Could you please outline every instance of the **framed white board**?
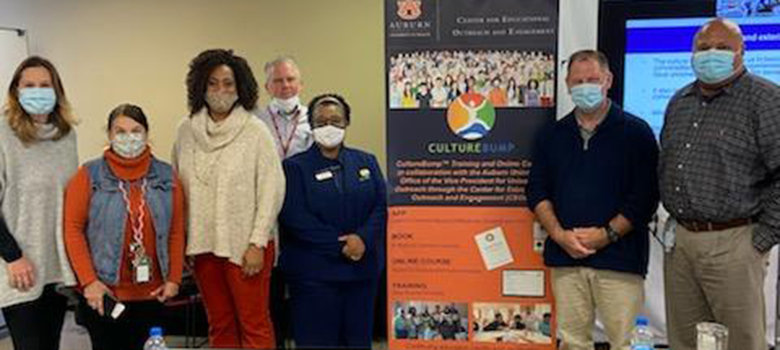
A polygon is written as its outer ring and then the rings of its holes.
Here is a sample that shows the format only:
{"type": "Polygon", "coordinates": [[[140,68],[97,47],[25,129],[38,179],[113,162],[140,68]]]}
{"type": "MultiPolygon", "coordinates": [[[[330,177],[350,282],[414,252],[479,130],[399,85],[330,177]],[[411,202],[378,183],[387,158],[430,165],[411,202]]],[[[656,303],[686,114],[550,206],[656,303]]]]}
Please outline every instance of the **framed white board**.
{"type": "Polygon", "coordinates": [[[8,86],[15,70],[19,63],[28,56],[28,44],[26,31],[22,29],[2,27],[0,24],[0,105],[4,105],[7,93],[8,86]]]}

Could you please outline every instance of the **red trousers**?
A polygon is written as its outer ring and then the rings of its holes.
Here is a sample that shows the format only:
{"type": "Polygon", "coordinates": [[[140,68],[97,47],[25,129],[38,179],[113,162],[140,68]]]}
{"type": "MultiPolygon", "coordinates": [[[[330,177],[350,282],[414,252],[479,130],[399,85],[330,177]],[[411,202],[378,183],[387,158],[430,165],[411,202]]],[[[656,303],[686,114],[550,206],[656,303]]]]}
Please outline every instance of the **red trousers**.
{"type": "Polygon", "coordinates": [[[274,257],[274,245],[270,241],[265,249],[264,264],[261,272],[251,277],[245,277],[241,270],[241,266],[233,264],[226,258],[217,257],[212,254],[203,254],[195,256],[194,274],[206,311],[209,323],[209,345],[214,348],[241,348],[270,349],[275,347],[274,334],[269,311],[269,296],[270,278],[274,257]]]}

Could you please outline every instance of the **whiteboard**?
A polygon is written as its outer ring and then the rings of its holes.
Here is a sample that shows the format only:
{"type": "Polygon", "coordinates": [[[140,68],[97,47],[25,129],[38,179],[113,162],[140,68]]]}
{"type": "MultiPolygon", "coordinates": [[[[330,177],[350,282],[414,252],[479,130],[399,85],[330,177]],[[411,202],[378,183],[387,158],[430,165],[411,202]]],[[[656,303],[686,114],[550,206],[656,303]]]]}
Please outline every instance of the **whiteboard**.
{"type": "Polygon", "coordinates": [[[0,27],[0,56],[0,105],[4,105],[10,81],[16,68],[28,55],[27,36],[24,30],[0,27]]]}

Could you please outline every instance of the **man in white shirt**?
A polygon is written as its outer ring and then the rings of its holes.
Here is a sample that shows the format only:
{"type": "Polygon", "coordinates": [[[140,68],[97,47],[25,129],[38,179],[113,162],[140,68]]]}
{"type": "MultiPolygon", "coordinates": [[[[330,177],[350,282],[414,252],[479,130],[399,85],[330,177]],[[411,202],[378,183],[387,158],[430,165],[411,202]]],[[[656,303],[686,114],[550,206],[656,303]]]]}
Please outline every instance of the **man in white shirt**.
{"type": "Polygon", "coordinates": [[[306,150],[311,146],[313,141],[311,129],[306,115],[307,109],[300,101],[299,94],[303,86],[299,69],[294,59],[288,56],[283,56],[266,63],[264,68],[266,76],[265,87],[272,99],[268,105],[260,108],[256,112],[259,118],[265,122],[274,136],[281,160],[306,150]]]}
{"type": "MultiPolygon", "coordinates": [[[[299,94],[302,89],[303,84],[298,66],[294,59],[288,56],[281,56],[265,64],[264,69],[266,77],[265,89],[271,97],[269,105],[258,108],[255,113],[259,118],[265,122],[274,137],[277,150],[282,160],[307,150],[313,143],[313,138],[307,115],[307,107],[300,102],[299,94]]],[[[285,293],[285,282],[280,269],[274,267],[271,278],[270,295],[270,302],[271,316],[277,343],[277,349],[286,349],[285,339],[289,338],[289,317],[285,293]]],[[[277,247],[279,252],[284,247],[277,247]]],[[[280,237],[276,242],[282,241],[280,237]]]]}

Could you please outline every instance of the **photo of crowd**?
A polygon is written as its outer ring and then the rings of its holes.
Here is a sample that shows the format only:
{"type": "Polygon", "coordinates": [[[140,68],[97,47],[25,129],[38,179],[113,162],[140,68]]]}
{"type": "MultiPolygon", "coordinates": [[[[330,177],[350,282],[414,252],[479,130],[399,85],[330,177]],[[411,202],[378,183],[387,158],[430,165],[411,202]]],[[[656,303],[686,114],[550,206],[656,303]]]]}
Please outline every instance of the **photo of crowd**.
{"type": "Polygon", "coordinates": [[[394,339],[441,340],[463,341],[468,340],[468,305],[463,303],[430,302],[411,301],[407,302],[396,302],[394,306],[393,329],[394,339]]]}
{"type": "Polygon", "coordinates": [[[550,304],[542,304],[528,305],[501,303],[474,303],[473,308],[473,321],[472,325],[474,341],[487,342],[507,342],[525,344],[548,344],[552,343],[551,332],[552,313],[550,304]]]}
{"type": "Polygon", "coordinates": [[[780,15],[780,0],[718,0],[716,7],[717,13],[722,17],[747,17],[770,16],[776,16],[780,15]]]}
{"type": "Polygon", "coordinates": [[[553,54],[536,51],[516,51],[504,50],[472,51],[427,51],[398,53],[390,57],[388,77],[389,104],[391,109],[414,109],[445,108],[460,95],[467,93],[478,93],[488,99],[496,108],[549,107],[553,106],[555,83],[555,59],[553,54]]]}

